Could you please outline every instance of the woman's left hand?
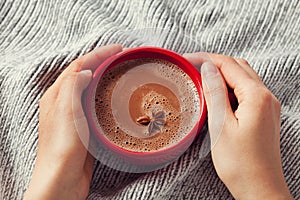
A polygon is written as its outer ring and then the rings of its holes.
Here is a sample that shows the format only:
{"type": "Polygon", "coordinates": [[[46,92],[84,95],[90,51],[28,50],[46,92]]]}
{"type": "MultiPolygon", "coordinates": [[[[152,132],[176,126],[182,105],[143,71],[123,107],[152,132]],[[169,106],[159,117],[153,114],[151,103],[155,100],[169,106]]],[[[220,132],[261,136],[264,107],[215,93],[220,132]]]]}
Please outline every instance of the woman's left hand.
{"type": "Polygon", "coordinates": [[[87,139],[89,138],[89,130],[87,121],[82,106],[81,101],[82,93],[89,84],[91,80],[93,71],[105,60],[109,57],[122,51],[121,45],[111,45],[101,47],[79,58],[71,63],[62,73],[50,88],[46,92],[40,100],[39,131],[38,149],[36,161],[31,181],[23,199],[73,199],[86,199],[88,194],[93,171],[94,158],[88,153],[79,136],[78,132],[87,139]]]}

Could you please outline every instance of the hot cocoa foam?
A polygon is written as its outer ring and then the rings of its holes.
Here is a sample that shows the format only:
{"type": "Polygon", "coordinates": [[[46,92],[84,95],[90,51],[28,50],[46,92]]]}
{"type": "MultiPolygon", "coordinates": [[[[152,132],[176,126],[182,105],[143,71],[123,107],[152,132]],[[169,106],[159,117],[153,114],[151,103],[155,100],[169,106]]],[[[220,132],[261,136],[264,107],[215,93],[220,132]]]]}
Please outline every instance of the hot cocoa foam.
{"type": "Polygon", "coordinates": [[[121,63],[106,72],[99,82],[95,94],[95,116],[98,122],[98,127],[107,139],[119,146],[125,149],[139,152],[154,151],[166,148],[182,139],[196,124],[200,114],[200,104],[198,92],[191,78],[176,65],[164,60],[156,59],[137,59],[121,63]],[[151,135],[151,125],[155,122],[155,116],[160,116],[157,121],[159,125],[151,135]],[[139,123],[137,119],[143,119],[144,124],[139,123]]]}

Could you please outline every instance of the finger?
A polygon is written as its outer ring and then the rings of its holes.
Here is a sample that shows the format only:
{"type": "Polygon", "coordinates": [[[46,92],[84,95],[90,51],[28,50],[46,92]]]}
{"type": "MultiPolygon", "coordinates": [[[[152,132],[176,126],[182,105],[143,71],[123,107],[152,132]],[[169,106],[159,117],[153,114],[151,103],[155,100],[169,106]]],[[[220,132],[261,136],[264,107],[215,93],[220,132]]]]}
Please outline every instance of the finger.
{"type": "Polygon", "coordinates": [[[204,53],[200,52],[202,53],[198,53],[184,54],[184,55],[191,63],[197,66],[201,65],[202,63],[206,61],[210,61],[219,68],[229,86],[234,90],[237,86],[242,85],[248,84],[254,80],[234,59],[228,56],[221,55],[217,54],[212,54],[204,53]]]}
{"type": "MultiPolygon", "coordinates": [[[[60,81],[59,86],[59,90],[56,101],[57,107],[59,110],[57,111],[60,111],[72,116],[73,118],[72,101],[74,99],[78,99],[81,103],[81,94],[82,92],[89,83],[91,79],[93,73],[89,70],[83,70],[85,71],[78,72],[74,72],[66,74],[60,81]]],[[[74,102],[77,103],[79,102],[74,102]]]]}
{"type": "MultiPolygon", "coordinates": [[[[73,131],[62,132],[61,141],[67,141],[75,146],[77,145],[77,150],[83,149],[79,152],[84,153],[82,150],[86,149],[88,144],[89,138],[89,130],[87,121],[82,107],[81,100],[82,94],[84,90],[88,85],[91,80],[92,76],[92,72],[89,70],[83,70],[85,71],[71,73],[62,81],[58,96],[56,100],[55,111],[55,116],[60,118],[60,123],[63,124],[63,127],[71,127],[73,131]]],[[[85,160],[79,161],[83,163],[85,160]]],[[[83,158],[85,156],[78,156],[83,158]]]]}
{"type": "MultiPolygon", "coordinates": [[[[213,62],[210,57],[209,54],[210,53],[203,52],[200,52],[196,53],[187,53],[183,54],[184,57],[196,67],[198,71],[201,71],[201,65],[205,62],[213,62]]],[[[233,110],[236,110],[238,103],[236,98],[234,94],[234,92],[232,88],[229,87],[227,88],[228,92],[228,96],[230,100],[231,106],[233,110]]]]}
{"type": "Polygon", "coordinates": [[[215,145],[223,129],[225,121],[229,120],[230,121],[236,121],[233,113],[231,109],[230,103],[227,94],[227,88],[221,74],[218,69],[213,63],[209,62],[204,62],[201,67],[201,72],[203,87],[204,94],[207,105],[208,113],[208,121],[212,147],[215,145]]]}
{"type": "Polygon", "coordinates": [[[80,62],[82,62],[81,70],[85,70],[88,69],[94,71],[95,71],[98,66],[108,58],[122,51],[122,46],[119,44],[112,44],[114,45],[103,46],[96,49],[85,55],[80,58],[80,62]]]}
{"type": "Polygon", "coordinates": [[[198,52],[196,53],[187,53],[183,54],[183,58],[184,57],[192,64],[197,68],[200,73],[200,71],[201,65],[205,62],[210,62],[208,61],[212,62],[210,58],[208,53],[204,52],[198,52]]]}
{"type": "Polygon", "coordinates": [[[72,104],[72,111],[74,123],[78,134],[81,141],[87,150],[89,143],[89,129],[87,120],[84,113],[83,109],[82,100],[81,102],[83,92],[86,88],[91,80],[92,74],[93,73],[89,70],[86,70],[79,72],[76,78],[73,91],[72,104]]]}
{"type": "MultiPolygon", "coordinates": [[[[74,92],[73,93],[71,97],[73,108],[73,115],[75,119],[79,119],[85,116],[82,109],[82,102],[81,100],[83,92],[89,84],[91,80],[92,76],[92,74],[91,70],[84,70],[77,73],[76,79],[74,81],[74,85],[73,90],[70,90],[74,92]]],[[[70,97],[71,96],[67,97],[70,98],[70,97]]]]}
{"type": "Polygon", "coordinates": [[[66,77],[75,72],[79,72],[82,70],[90,70],[94,71],[98,66],[108,58],[113,55],[117,54],[117,53],[122,51],[122,46],[118,44],[112,44],[114,45],[109,45],[100,47],[77,59],[70,64],[60,75],[54,83],[52,86],[58,90],[60,89],[60,86],[63,80],[66,77]]]}
{"type": "Polygon", "coordinates": [[[239,58],[234,58],[237,63],[246,71],[247,71],[250,76],[257,81],[261,83],[262,83],[261,79],[260,78],[256,72],[254,70],[245,59],[239,58]]]}

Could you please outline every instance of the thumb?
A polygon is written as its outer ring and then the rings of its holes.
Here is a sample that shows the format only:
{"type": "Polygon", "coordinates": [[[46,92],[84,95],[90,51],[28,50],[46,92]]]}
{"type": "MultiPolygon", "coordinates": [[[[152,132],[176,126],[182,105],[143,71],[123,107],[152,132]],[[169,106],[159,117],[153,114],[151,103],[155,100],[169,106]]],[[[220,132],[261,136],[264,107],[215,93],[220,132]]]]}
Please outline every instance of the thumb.
{"type": "Polygon", "coordinates": [[[81,139],[81,140],[85,146],[88,144],[89,138],[89,130],[87,121],[83,110],[82,101],[82,95],[84,90],[86,89],[90,82],[92,77],[92,73],[91,70],[83,70],[78,73],[75,82],[73,92],[72,105],[73,119],[78,133],[81,139]]]}
{"type": "Polygon", "coordinates": [[[227,93],[227,88],[224,80],[221,74],[218,69],[213,63],[209,62],[202,63],[201,70],[202,82],[205,99],[207,104],[208,114],[208,124],[210,135],[211,145],[211,149],[216,144],[223,130],[224,124],[228,117],[234,116],[229,114],[232,113],[230,104],[227,93]]]}
{"type": "Polygon", "coordinates": [[[77,75],[74,88],[74,95],[78,97],[80,99],[84,90],[86,89],[90,82],[92,77],[92,71],[90,70],[83,70],[79,72],[78,71],[77,75]]]}

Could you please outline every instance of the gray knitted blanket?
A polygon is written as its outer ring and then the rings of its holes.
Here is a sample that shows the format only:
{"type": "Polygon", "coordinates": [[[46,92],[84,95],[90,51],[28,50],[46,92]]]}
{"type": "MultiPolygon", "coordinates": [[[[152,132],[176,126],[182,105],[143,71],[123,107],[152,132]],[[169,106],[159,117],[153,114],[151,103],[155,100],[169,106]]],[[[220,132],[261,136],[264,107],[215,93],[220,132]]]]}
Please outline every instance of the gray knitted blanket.
{"type": "MultiPolygon", "coordinates": [[[[289,187],[295,199],[300,199],[300,52],[300,2],[296,0],[207,0],[90,0],[0,0],[0,133],[0,199],[21,199],[29,183],[35,160],[38,139],[39,115],[38,102],[42,95],[67,65],[79,56],[99,46],[118,42],[127,47],[143,45],[154,45],[164,47],[181,53],[186,52],[205,51],[246,58],[260,76],[269,89],[275,94],[282,104],[281,149],[284,172],[289,187]]],[[[200,136],[179,160],[164,168],[150,173],[133,174],[115,171],[96,161],[89,199],[234,199],[215,173],[210,155],[201,159],[198,152],[201,145],[200,136]]],[[[205,127],[201,133],[207,132],[205,127]]]]}

